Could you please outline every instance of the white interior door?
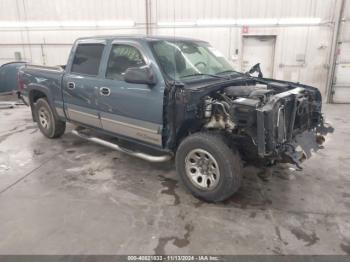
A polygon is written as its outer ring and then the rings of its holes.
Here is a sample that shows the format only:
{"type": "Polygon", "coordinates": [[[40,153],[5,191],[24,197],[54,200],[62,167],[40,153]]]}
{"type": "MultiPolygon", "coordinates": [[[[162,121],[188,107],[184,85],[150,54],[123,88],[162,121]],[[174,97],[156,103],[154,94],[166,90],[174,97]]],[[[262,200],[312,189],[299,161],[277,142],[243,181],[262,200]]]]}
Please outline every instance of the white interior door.
{"type": "Polygon", "coordinates": [[[241,67],[243,72],[247,72],[254,64],[260,63],[260,67],[264,77],[268,77],[269,78],[273,77],[274,59],[276,36],[243,36],[243,44],[242,63],[241,67]]]}

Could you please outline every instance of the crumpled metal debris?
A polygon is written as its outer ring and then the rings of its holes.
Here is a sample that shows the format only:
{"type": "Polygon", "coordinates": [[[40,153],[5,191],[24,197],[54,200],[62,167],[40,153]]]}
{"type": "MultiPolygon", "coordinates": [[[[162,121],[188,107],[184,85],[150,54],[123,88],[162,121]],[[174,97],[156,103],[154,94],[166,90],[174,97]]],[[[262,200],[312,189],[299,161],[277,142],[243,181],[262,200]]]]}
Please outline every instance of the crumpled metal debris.
{"type": "Polygon", "coordinates": [[[14,108],[18,105],[23,105],[23,103],[16,101],[0,101],[0,109],[14,108]]]}

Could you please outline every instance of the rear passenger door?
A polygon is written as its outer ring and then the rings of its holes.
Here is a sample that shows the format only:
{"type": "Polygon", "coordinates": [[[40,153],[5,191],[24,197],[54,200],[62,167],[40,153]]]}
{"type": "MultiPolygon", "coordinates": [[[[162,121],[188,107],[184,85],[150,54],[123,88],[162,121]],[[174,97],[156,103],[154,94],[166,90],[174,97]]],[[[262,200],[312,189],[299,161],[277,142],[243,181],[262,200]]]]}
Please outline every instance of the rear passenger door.
{"type": "Polygon", "coordinates": [[[69,119],[89,126],[101,128],[101,123],[98,112],[97,98],[99,94],[98,86],[100,85],[100,67],[101,61],[106,44],[104,40],[88,40],[83,41],[78,41],[75,46],[75,50],[72,50],[73,54],[69,59],[73,60],[68,62],[68,68],[66,69],[66,73],[63,78],[62,86],[63,90],[63,99],[66,113],[69,119]]]}
{"type": "Polygon", "coordinates": [[[161,147],[162,143],[163,111],[163,104],[164,82],[160,76],[160,72],[157,66],[150,63],[150,50],[137,41],[115,40],[111,44],[105,54],[104,77],[104,81],[100,87],[100,95],[98,101],[102,126],[104,130],[117,134],[124,137],[138,140],[141,142],[161,147]],[[158,78],[157,84],[153,86],[142,84],[129,83],[124,81],[124,74],[127,69],[131,67],[141,67],[143,66],[150,66],[158,78]]]}

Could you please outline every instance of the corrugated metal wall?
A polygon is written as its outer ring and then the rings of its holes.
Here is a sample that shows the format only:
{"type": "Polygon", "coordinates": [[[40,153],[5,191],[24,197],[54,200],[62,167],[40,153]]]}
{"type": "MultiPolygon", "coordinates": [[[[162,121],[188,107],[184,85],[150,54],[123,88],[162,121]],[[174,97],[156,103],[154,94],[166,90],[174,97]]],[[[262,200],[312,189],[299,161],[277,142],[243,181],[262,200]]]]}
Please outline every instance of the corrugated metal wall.
{"type": "Polygon", "coordinates": [[[291,0],[287,1],[281,0],[155,0],[156,12],[158,20],[164,20],[173,19],[175,14],[175,19],[184,20],[200,19],[235,18],[270,18],[293,17],[320,17],[324,19],[330,19],[332,15],[330,12],[334,4],[334,0],[291,0]]]}
{"type": "Polygon", "coordinates": [[[157,34],[189,36],[206,40],[210,42],[232,61],[237,70],[241,70],[242,35],[276,35],[276,42],[274,68],[274,78],[302,82],[316,86],[325,92],[333,26],[326,23],[333,20],[335,0],[294,0],[290,1],[272,0],[239,0],[235,1],[227,0],[157,0],[154,9],[154,19],[156,23],[176,21],[190,24],[194,20],[207,19],[243,19],[252,18],[256,19],[285,18],[320,18],[323,23],[319,25],[280,26],[266,27],[260,26],[248,27],[248,33],[242,33],[241,26],[199,27],[184,26],[180,28],[158,28],[152,32],[157,34]],[[305,62],[297,61],[297,57],[305,57],[305,62]]]}
{"type": "Polygon", "coordinates": [[[274,64],[274,77],[287,80],[298,81],[317,86],[324,92],[325,89],[333,26],[327,23],[333,21],[335,0],[200,0],[86,0],[0,0],[0,64],[14,60],[15,52],[20,52],[24,59],[33,63],[42,64],[65,64],[71,44],[76,37],[103,34],[146,34],[146,20],[151,27],[151,34],[188,36],[203,39],[210,42],[230,59],[236,68],[240,71],[241,65],[242,35],[276,35],[276,42],[274,64]],[[191,22],[201,20],[246,19],[297,18],[320,18],[322,23],[316,25],[280,26],[248,26],[248,32],[243,34],[241,26],[233,25],[203,26],[191,22]],[[112,23],[98,23],[102,21],[107,22],[129,21],[132,25],[118,27],[112,23]],[[170,22],[178,22],[173,26],[163,26],[170,22]],[[305,61],[301,63],[299,58],[304,57],[305,61]],[[150,8],[145,8],[147,2],[150,8]]]}
{"type": "Polygon", "coordinates": [[[146,5],[144,0],[102,0],[104,1],[95,0],[0,0],[0,64],[14,60],[14,52],[21,52],[22,58],[27,61],[38,64],[65,64],[72,43],[77,37],[105,34],[144,34],[144,27],[142,28],[136,24],[145,24],[145,9],[146,5]],[[133,21],[136,26],[119,27],[112,25],[97,25],[99,21],[133,21]],[[65,27],[64,23],[70,25],[65,27]],[[23,26],[17,23],[22,22],[23,26]]]}

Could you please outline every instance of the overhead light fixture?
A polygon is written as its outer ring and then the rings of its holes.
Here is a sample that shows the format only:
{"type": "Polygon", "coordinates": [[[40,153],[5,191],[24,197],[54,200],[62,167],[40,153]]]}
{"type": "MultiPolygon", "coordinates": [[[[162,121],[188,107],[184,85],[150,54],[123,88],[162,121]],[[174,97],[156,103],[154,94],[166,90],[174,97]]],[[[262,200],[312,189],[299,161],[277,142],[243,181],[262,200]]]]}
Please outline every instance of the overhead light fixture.
{"type": "Polygon", "coordinates": [[[121,21],[115,20],[101,20],[96,22],[96,25],[102,27],[131,27],[135,26],[135,22],[134,21],[122,20],[121,21]]]}
{"type": "Polygon", "coordinates": [[[48,27],[55,27],[59,26],[59,22],[55,21],[27,21],[25,22],[20,22],[19,21],[18,26],[15,22],[14,27],[21,27],[31,28],[48,27]]]}
{"type": "Polygon", "coordinates": [[[120,28],[127,27],[131,27],[135,26],[135,21],[115,20],[89,21],[81,21],[77,20],[75,21],[27,21],[23,22],[3,21],[0,22],[0,28],[31,28],[35,29],[42,28],[87,28],[102,27],[100,28],[111,27],[120,28]]]}
{"type": "Polygon", "coordinates": [[[280,18],[278,22],[279,25],[316,25],[321,23],[321,18],[280,18]]]}
{"type": "Polygon", "coordinates": [[[284,18],[280,19],[270,18],[250,18],[246,19],[239,19],[235,20],[231,19],[224,19],[202,20],[197,20],[197,25],[200,26],[256,26],[265,26],[288,25],[316,25],[321,23],[321,18],[284,18]]]}
{"type": "Polygon", "coordinates": [[[195,26],[196,24],[196,22],[194,21],[164,21],[162,22],[158,22],[157,25],[161,27],[184,27],[195,26]]]}
{"type": "Polygon", "coordinates": [[[197,25],[200,26],[242,26],[246,25],[253,26],[262,26],[273,25],[277,25],[278,21],[277,19],[208,19],[204,20],[197,20],[197,25]]]}
{"type": "Polygon", "coordinates": [[[96,22],[92,21],[77,21],[71,20],[73,21],[64,21],[60,22],[59,27],[63,27],[67,28],[72,27],[96,27],[96,22]]]}
{"type": "Polygon", "coordinates": [[[290,26],[297,25],[316,25],[321,23],[321,18],[283,18],[279,19],[273,18],[249,18],[245,19],[200,19],[196,21],[170,21],[158,22],[157,25],[161,27],[189,27],[193,26],[204,27],[218,26],[216,27],[235,26],[250,26],[254,27],[265,26],[276,26],[280,25],[285,26],[292,25],[290,26]]]}
{"type": "Polygon", "coordinates": [[[0,23],[0,27],[3,28],[12,28],[21,27],[25,27],[25,23],[21,22],[5,21],[1,21],[0,23]]]}
{"type": "Polygon", "coordinates": [[[277,25],[278,21],[277,19],[238,19],[237,21],[237,25],[244,26],[262,26],[277,25]]]}
{"type": "Polygon", "coordinates": [[[195,23],[199,26],[220,26],[231,25],[236,25],[237,21],[233,19],[207,19],[203,20],[197,20],[197,23],[195,23]]]}

